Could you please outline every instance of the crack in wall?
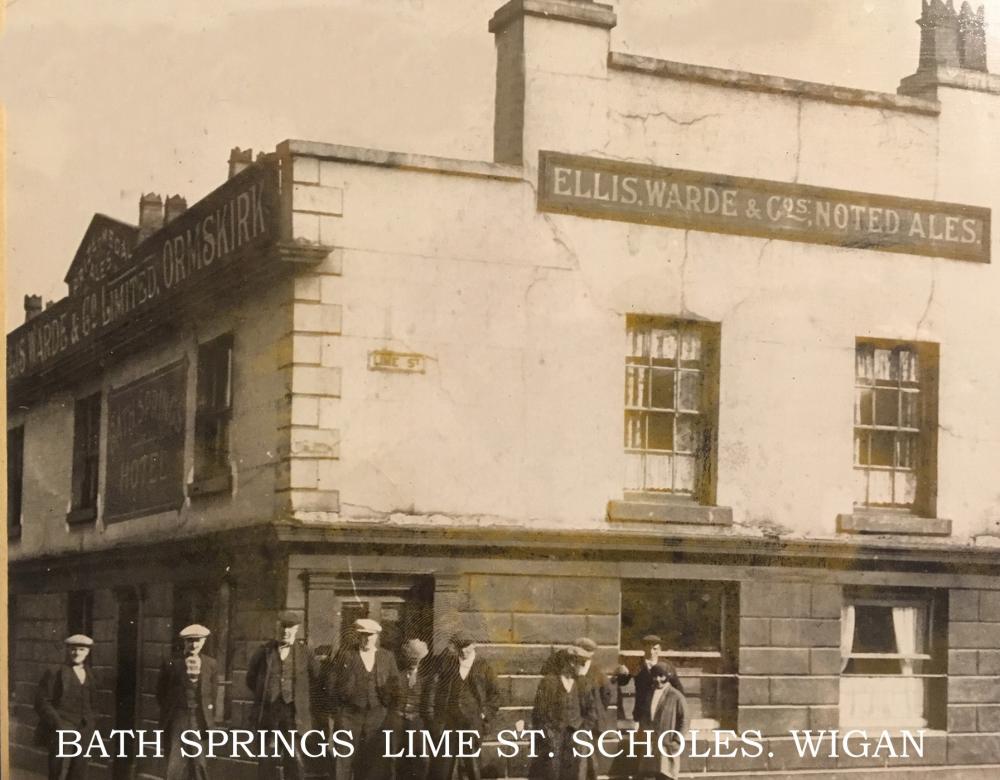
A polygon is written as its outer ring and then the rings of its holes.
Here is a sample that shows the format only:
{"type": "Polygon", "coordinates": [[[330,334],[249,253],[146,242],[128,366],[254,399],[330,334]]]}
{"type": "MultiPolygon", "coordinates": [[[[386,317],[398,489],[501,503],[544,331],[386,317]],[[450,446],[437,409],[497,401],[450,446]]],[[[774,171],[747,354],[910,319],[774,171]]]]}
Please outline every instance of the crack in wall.
{"type": "Polygon", "coordinates": [[[649,119],[658,118],[664,118],[673,124],[682,127],[690,127],[707,120],[711,118],[717,118],[723,115],[717,113],[713,113],[696,116],[687,120],[680,119],[665,111],[654,111],[643,114],[615,112],[614,116],[623,120],[636,120],[640,122],[644,128],[649,119]]]}
{"type": "Polygon", "coordinates": [[[802,124],[803,102],[800,98],[797,102],[796,135],[795,170],[793,178],[793,183],[798,183],[800,178],[800,170],[802,147],[802,124]]]}

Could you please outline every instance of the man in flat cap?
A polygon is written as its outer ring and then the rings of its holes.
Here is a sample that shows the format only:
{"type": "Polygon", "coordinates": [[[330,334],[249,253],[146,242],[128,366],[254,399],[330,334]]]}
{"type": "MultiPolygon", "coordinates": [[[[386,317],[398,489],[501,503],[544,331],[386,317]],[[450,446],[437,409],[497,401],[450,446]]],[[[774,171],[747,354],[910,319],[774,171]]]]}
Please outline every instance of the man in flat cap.
{"type": "Polygon", "coordinates": [[[88,769],[88,759],[84,756],[73,758],[58,758],[58,730],[71,730],[81,732],[80,745],[87,746],[96,726],[96,718],[93,707],[96,685],[91,671],[85,663],[93,647],[93,640],[88,636],[77,634],[64,639],[65,662],[45,671],[36,690],[35,708],[40,720],[35,733],[35,741],[48,749],[48,776],[50,780],[85,780],[88,769]]]}
{"type": "MultiPolygon", "coordinates": [[[[498,713],[500,701],[499,687],[496,675],[486,660],[478,656],[473,638],[464,633],[458,633],[451,638],[452,652],[442,660],[435,692],[433,713],[436,729],[473,730],[482,738],[488,733],[490,725],[498,713]]],[[[431,777],[437,780],[451,780],[457,768],[459,780],[481,780],[479,759],[475,757],[439,757],[432,767],[431,777]]],[[[477,739],[474,746],[478,748],[481,740],[477,739]]]]}
{"type": "MultiPolygon", "coordinates": [[[[576,654],[581,660],[578,670],[581,686],[590,701],[586,709],[582,728],[594,734],[617,728],[617,720],[609,709],[613,702],[612,686],[607,676],[594,666],[594,656],[598,648],[597,643],[588,637],[581,637],[574,640],[573,646],[576,650],[576,654]]],[[[587,780],[596,780],[598,768],[596,753],[584,759],[587,780]]]]}
{"type": "Polygon", "coordinates": [[[532,762],[528,774],[530,780],[580,780],[584,771],[583,759],[574,750],[572,735],[593,719],[594,698],[580,671],[587,660],[584,649],[573,645],[556,653],[548,666],[552,671],[544,675],[537,689],[531,718],[533,727],[543,733],[541,752],[532,762]]]}
{"type": "MultiPolygon", "coordinates": [[[[392,752],[396,754],[408,748],[409,732],[421,732],[414,736],[414,745],[422,744],[422,733],[426,731],[433,683],[432,663],[427,658],[429,651],[427,644],[419,639],[408,639],[400,649],[401,664],[397,691],[386,724],[386,729],[392,732],[392,752]]],[[[425,780],[429,765],[428,759],[420,756],[404,756],[393,759],[395,780],[425,780]]]]}
{"type": "Polygon", "coordinates": [[[379,623],[370,619],[357,619],[353,625],[353,646],[339,650],[328,671],[324,687],[333,703],[334,728],[351,731],[354,753],[351,757],[335,759],[335,780],[380,780],[387,776],[388,763],[385,757],[383,730],[387,714],[397,690],[398,668],[391,652],[378,647],[378,639],[382,629],[379,623]]]}
{"type": "MultiPolygon", "coordinates": [[[[199,624],[192,624],[179,631],[183,652],[165,661],[159,673],[156,695],[160,710],[160,728],[166,730],[169,749],[165,780],[207,780],[206,746],[207,738],[205,731],[214,727],[214,700],[217,687],[216,661],[201,652],[210,633],[209,629],[199,624]],[[198,756],[185,757],[182,753],[181,733],[186,730],[200,730],[202,734],[202,750],[198,756]]],[[[187,753],[195,752],[193,747],[187,747],[187,753]]],[[[195,741],[190,734],[188,742],[195,741]]]]}
{"type": "MultiPolygon", "coordinates": [[[[317,662],[303,639],[298,638],[301,620],[295,612],[284,611],[279,614],[276,627],[276,638],[258,647],[249,660],[246,678],[246,683],[253,695],[251,722],[254,728],[260,730],[304,733],[312,728],[312,693],[318,678],[317,662]]],[[[260,756],[258,763],[258,777],[263,780],[281,777],[280,767],[284,767],[284,780],[304,780],[303,756],[297,751],[292,755],[283,755],[277,759],[271,755],[260,756]]]]}
{"type": "Polygon", "coordinates": [[[648,712],[653,693],[656,687],[651,672],[652,667],[658,663],[667,671],[669,680],[673,688],[683,695],[683,688],[673,665],[661,657],[662,647],[662,641],[658,635],[649,634],[642,638],[644,654],[636,673],[632,676],[627,668],[623,665],[618,668],[619,684],[623,685],[627,683],[630,677],[635,681],[635,694],[632,720],[638,721],[643,713],[648,712]]]}

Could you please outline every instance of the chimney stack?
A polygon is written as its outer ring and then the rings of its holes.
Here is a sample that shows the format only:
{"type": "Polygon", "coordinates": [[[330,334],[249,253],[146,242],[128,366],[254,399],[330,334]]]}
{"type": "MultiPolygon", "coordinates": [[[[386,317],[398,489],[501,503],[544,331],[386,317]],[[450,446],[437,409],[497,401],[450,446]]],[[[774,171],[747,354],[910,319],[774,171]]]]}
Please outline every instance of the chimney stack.
{"type": "Polygon", "coordinates": [[[939,67],[961,68],[959,52],[959,21],[952,0],[948,0],[948,6],[941,0],[924,0],[922,7],[922,16],[917,22],[921,29],[921,41],[918,70],[930,70],[939,67]]]}
{"type": "Polygon", "coordinates": [[[38,295],[25,295],[24,300],[25,322],[28,322],[41,313],[43,309],[42,297],[38,295]]]}
{"type": "Polygon", "coordinates": [[[167,197],[165,204],[165,217],[164,224],[168,224],[186,211],[187,207],[186,199],[180,195],[172,195],[167,197]]]}
{"type": "Polygon", "coordinates": [[[252,147],[242,151],[239,147],[234,147],[231,151],[229,161],[229,178],[232,178],[253,163],[252,147]]]}
{"type": "Polygon", "coordinates": [[[985,23],[984,7],[980,6],[975,14],[967,1],[962,4],[959,19],[959,53],[961,66],[966,69],[987,72],[987,65],[985,23]]]}
{"type": "Polygon", "coordinates": [[[143,240],[164,226],[164,220],[163,203],[160,195],[155,193],[141,194],[140,203],[139,226],[139,241],[143,240]]]}

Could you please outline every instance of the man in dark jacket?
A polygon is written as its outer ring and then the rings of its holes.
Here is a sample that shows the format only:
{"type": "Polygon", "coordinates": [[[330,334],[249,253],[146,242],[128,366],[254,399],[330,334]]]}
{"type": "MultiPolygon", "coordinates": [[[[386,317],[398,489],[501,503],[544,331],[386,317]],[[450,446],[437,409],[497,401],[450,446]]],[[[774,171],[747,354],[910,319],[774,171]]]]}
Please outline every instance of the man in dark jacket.
{"type": "Polygon", "coordinates": [[[593,691],[580,674],[586,660],[583,649],[574,645],[557,654],[551,664],[552,672],[544,676],[537,689],[532,715],[532,727],[543,732],[543,741],[540,754],[533,762],[528,775],[533,780],[580,780],[584,770],[583,760],[575,754],[572,736],[595,718],[593,691]]]}
{"type": "Polygon", "coordinates": [[[48,766],[48,780],[86,780],[89,760],[84,756],[73,758],[58,758],[58,730],[72,730],[81,732],[80,744],[86,749],[96,726],[96,719],[93,708],[94,691],[96,687],[92,672],[85,664],[93,645],[93,640],[85,635],[77,634],[64,639],[66,659],[63,664],[45,671],[38,685],[35,702],[35,708],[40,720],[35,735],[36,742],[46,747],[49,755],[48,766]]]}
{"type": "MultiPolygon", "coordinates": [[[[431,663],[425,660],[429,651],[426,643],[418,639],[411,639],[404,642],[400,652],[401,660],[398,688],[386,724],[386,729],[392,732],[391,746],[393,754],[409,752],[409,743],[412,738],[417,753],[421,752],[423,736],[427,730],[427,717],[432,705],[431,698],[434,679],[431,663]]],[[[404,755],[393,759],[394,780],[426,780],[429,764],[428,759],[417,755],[404,755]]]]}
{"type": "Polygon", "coordinates": [[[630,677],[634,680],[635,692],[633,715],[632,720],[638,721],[641,713],[648,712],[655,685],[651,672],[652,667],[658,663],[667,671],[670,685],[683,695],[683,688],[677,675],[676,670],[668,661],[660,657],[662,650],[662,641],[658,635],[645,635],[642,640],[644,649],[644,656],[635,675],[631,675],[627,667],[623,666],[619,667],[619,684],[623,685],[628,683],[630,677]]]}
{"type": "MultiPolygon", "coordinates": [[[[476,731],[481,738],[486,735],[499,710],[499,688],[497,678],[487,661],[477,656],[474,641],[466,634],[456,634],[451,641],[453,652],[442,660],[435,693],[433,714],[436,729],[467,730],[476,731]]],[[[437,780],[451,780],[457,768],[460,780],[480,780],[481,776],[478,757],[441,757],[435,760],[431,776],[437,780]]],[[[479,748],[482,739],[476,739],[474,747],[479,748]]]]}
{"type": "MultiPolygon", "coordinates": [[[[317,679],[317,662],[304,641],[296,638],[302,621],[292,612],[282,612],[278,618],[277,638],[262,645],[252,655],[248,664],[246,683],[253,695],[253,707],[251,713],[251,726],[259,730],[304,733],[312,728],[311,700],[313,688],[317,679]]],[[[258,777],[263,780],[281,777],[280,767],[284,767],[284,780],[304,780],[303,757],[299,751],[276,758],[270,749],[258,761],[258,777]]]]}
{"type": "MultiPolygon", "coordinates": [[[[573,644],[577,655],[581,660],[578,670],[581,686],[589,700],[584,717],[583,729],[594,735],[617,728],[617,719],[610,708],[613,702],[612,686],[607,676],[594,666],[593,659],[598,646],[593,640],[587,637],[582,637],[575,640],[573,644]]],[[[597,762],[597,751],[592,755],[584,759],[586,780],[596,780],[598,771],[597,762]]]]}
{"type": "MultiPolygon", "coordinates": [[[[214,701],[217,688],[216,661],[201,652],[210,633],[208,628],[194,623],[178,632],[183,644],[182,655],[169,658],[161,668],[157,684],[157,699],[160,710],[160,728],[166,731],[169,748],[165,780],[208,780],[205,754],[207,747],[206,730],[214,728],[214,701]],[[185,757],[182,753],[181,733],[186,730],[200,730],[202,750],[198,756],[185,757]]],[[[189,754],[196,750],[189,745],[185,748],[189,754]]],[[[189,735],[189,742],[195,741],[193,735],[189,735]]]]}
{"type": "Polygon", "coordinates": [[[354,751],[351,757],[335,759],[335,780],[384,780],[388,765],[385,758],[383,728],[389,708],[397,689],[398,675],[397,665],[391,653],[378,647],[378,637],[381,631],[381,625],[372,619],[358,619],[354,623],[355,646],[338,652],[327,673],[325,688],[333,704],[334,729],[351,731],[354,751]]]}

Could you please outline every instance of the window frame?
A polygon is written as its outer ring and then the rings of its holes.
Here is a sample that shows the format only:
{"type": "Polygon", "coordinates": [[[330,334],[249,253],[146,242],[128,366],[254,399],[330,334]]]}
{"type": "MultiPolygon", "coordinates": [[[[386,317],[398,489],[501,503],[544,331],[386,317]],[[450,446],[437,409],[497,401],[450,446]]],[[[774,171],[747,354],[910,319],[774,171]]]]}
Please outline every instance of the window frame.
{"type": "Polygon", "coordinates": [[[643,314],[626,315],[625,380],[623,398],[623,462],[625,474],[623,495],[626,501],[649,501],[714,505],[716,491],[721,327],[718,323],[677,317],[643,314]],[[636,336],[649,339],[654,329],[671,329],[676,332],[677,352],[674,358],[655,358],[652,349],[647,346],[635,349],[636,336]],[[646,458],[651,454],[669,456],[671,460],[671,488],[649,487],[646,458]],[[671,449],[649,448],[648,421],[650,415],[671,416],[671,449]],[[668,407],[654,405],[651,377],[656,370],[672,372],[673,403],[668,407]],[[685,409],[680,401],[681,387],[680,375],[698,373],[697,410],[685,409]],[[699,333],[701,354],[695,365],[687,364],[682,355],[684,333],[693,330],[699,333]],[[694,458],[692,490],[677,489],[677,456],[694,458]],[[693,418],[692,444],[689,450],[676,450],[678,421],[683,418],[693,418]],[[630,403],[636,385],[632,378],[636,369],[646,372],[648,378],[639,403],[630,403]],[[636,446],[630,434],[630,419],[643,419],[642,446],[636,446]],[[633,485],[628,477],[630,470],[628,458],[637,455],[642,478],[633,485]],[[647,353],[635,355],[636,351],[647,353]]]}
{"type": "Polygon", "coordinates": [[[24,424],[7,429],[7,540],[21,539],[21,526],[24,515],[24,424]]]}
{"type": "Polygon", "coordinates": [[[937,488],[937,435],[938,421],[939,345],[935,343],[865,337],[855,339],[854,406],[852,433],[854,453],[852,467],[854,485],[853,512],[863,515],[910,515],[927,518],[936,518],[937,488]],[[863,378],[859,371],[862,349],[874,350],[889,350],[895,361],[904,349],[916,355],[915,380],[907,382],[897,368],[897,379],[881,380],[874,376],[863,378]],[[893,447],[892,464],[871,464],[872,440],[877,434],[892,433],[893,447]],[[895,425],[881,425],[878,420],[878,397],[880,391],[896,393],[895,425]],[[871,474],[880,472],[890,475],[890,503],[874,503],[871,499],[871,474]],[[911,503],[896,502],[897,473],[911,472],[915,480],[914,495],[911,503]],[[913,437],[916,452],[911,467],[900,466],[899,439],[900,435],[913,437]],[[915,406],[919,419],[916,426],[904,424],[903,398],[914,394],[919,396],[915,406]],[[865,421],[861,398],[865,390],[871,393],[869,420],[865,421]],[[867,438],[868,444],[867,464],[861,460],[859,446],[867,438]],[[859,500],[859,480],[864,480],[864,500],[859,500]]]}
{"type": "Polygon", "coordinates": [[[67,623],[67,635],[82,634],[93,638],[94,624],[94,592],[89,590],[74,590],[67,593],[66,609],[67,623]]]}
{"type": "Polygon", "coordinates": [[[227,333],[198,345],[196,372],[193,479],[191,486],[193,495],[224,491],[231,487],[231,428],[234,388],[233,333],[227,333]]]}
{"type": "MultiPolygon", "coordinates": [[[[736,729],[738,718],[740,603],[740,582],[736,580],[702,580],[691,578],[656,579],[632,577],[620,580],[619,637],[619,660],[626,665],[639,663],[644,651],[636,648],[641,642],[641,636],[652,632],[664,638],[660,656],[678,667],[678,674],[682,682],[698,680],[699,691],[704,681],[718,681],[715,699],[718,710],[715,717],[702,717],[703,725],[715,729],[736,729]],[[625,626],[628,605],[636,603],[642,596],[638,589],[648,589],[647,593],[653,593],[655,602],[663,602],[663,591],[672,587],[686,587],[695,593],[699,585],[718,592],[719,632],[715,648],[708,650],[669,646],[670,640],[668,633],[659,623],[639,625],[627,633],[625,626]],[[717,664],[718,671],[693,673],[685,670],[680,663],[685,661],[707,665],[717,664]],[[625,647],[626,633],[634,634],[632,647],[625,647]]],[[[676,618],[664,616],[661,623],[676,622],[676,618]]],[[[689,698],[704,699],[700,695],[695,697],[689,688],[689,698]]],[[[623,695],[619,689],[619,701],[623,695]]]]}
{"type": "Polygon", "coordinates": [[[66,521],[72,524],[92,522],[96,519],[100,488],[101,454],[101,430],[103,422],[103,393],[98,391],[75,400],[74,406],[74,429],[73,438],[70,510],[66,521]]]}
{"type": "Polygon", "coordinates": [[[839,697],[840,727],[906,727],[917,725],[914,721],[922,719],[926,728],[945,730],[947,723],[948,648],[948,592],[940,589],[896,589],[857,586],[844,590],[843,607],[871,606],[888,608],[917,606],[925,610],[924,647],[910,653],[893,652],[853,652],[859,626],[855,623],[849,653],[844,657],[842,648],[839,697]],[[853,723],[845,720],[845,689],[850,687],[844,680],[885,680],[922,679],[922,710],[919,715],[912,713],[899,713],[897,722],[875,723],[853,723]],[[847,671],[853,661],[879,661],[900,662],[899,672],[867,672],[847,671]],[[918,673],[906,673],[903,666],[904,661],[925,663],[925,668],[918,673]]]}

